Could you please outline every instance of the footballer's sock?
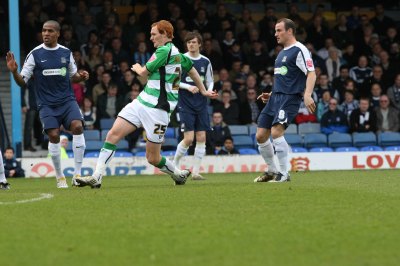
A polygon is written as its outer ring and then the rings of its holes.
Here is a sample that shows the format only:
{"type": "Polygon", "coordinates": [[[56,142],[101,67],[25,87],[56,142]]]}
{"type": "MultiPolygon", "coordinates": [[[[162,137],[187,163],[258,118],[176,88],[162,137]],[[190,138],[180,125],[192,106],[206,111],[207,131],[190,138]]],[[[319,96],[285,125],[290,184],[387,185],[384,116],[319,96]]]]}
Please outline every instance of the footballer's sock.
{"type": "Polygon", "coordinates": [[[205,142],[196,142],[196,145],[194,155],[193,173],[193,175],[199,175],[200,168],[201,162],[206,152],[206,147],[205,142]]]}
{"type": "Polygon", "coordinates": [[[189,148],[189,146],[186,146],[184,142],[184,140],[183,140],[178,144],[174,159],[174,161],[173,161],[176,166],[179,167],[179,163],[182,157],[185,155],[189,148]]]}
{"type": "Polygon", "coordinates": [[[48,146],[48,150],[51,157],[56,174],[56,178],[59,178],[64,176],[61,169],[61,147],[60,142],[58,143],[53,143],[49,142],[48,146]]]}
{"type": "Polygon", "coordinates": [[[0,151],[0,182],[3,183],[7,183],[6,176],[5,178],[5,173],[3,161],[1,150],[0,151]]]}
{"type": "Polygon", "coordinates": [[[275,149],[278,159],[281,171],[280,172],[284,175],[286,176],[288,173],[288,156],[289,148],[288,144],[283,136],[280,137],[275,139],[273,139],[273,144],[274,142],[275,149]]]}
{"type": "Polygon", "coordinates": [[[72,141],[73,148],[75,169],[74,170],[74,175],[81,175],[81,171],[84,154],[86,146],[85,145],[85,141],[84,134],[79,134],[81,135],[73,135],[73,143],[72,141]]]}
{"type": "Polygon", "coordinates": [[[272,144],[269,138],[268,139],[265,143],[257,143],[258,145],[258,149],[261,155],[266,163],[268,167],[268,172],[272,172],[276,173],[277,172],[277,168],[275,164],[274,157],[274,149],[272,144]]]}
{"type": "Polygon", "coordinates": [[[156,167],[158,167],[162,172],[172,176],[174,175],[178,175],[182,172],[175,166],[175,164],[166,158],[167,157],[162,156],[161,160],[156,167]]]}
{"type": "Polygon", "coordinates": [[[104,175],[107,165],[109,164],[113,157],[115,153],[116,149],[116,145],[112,144],[108,142],[103,143],[103,147],[100,151],[99,157],[97,162],[95,171],[93,175],[97,179],[102,177],[104,175]]]}

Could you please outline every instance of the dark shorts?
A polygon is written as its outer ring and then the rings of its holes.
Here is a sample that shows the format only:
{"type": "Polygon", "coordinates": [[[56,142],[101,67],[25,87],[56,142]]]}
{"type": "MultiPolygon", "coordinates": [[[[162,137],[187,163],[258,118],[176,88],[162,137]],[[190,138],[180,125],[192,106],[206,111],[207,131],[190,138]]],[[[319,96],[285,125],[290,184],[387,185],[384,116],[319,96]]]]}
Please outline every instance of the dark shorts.
{"type": "Polygon", "coordinates": [[[185,131],[183,132],[193,131],[197,132],[198,131],[206,131],[210,130],[210,125],[209,116],[206,108],[206,110],[205,111],[194,114],[195,113],[183,112],[179,112],[181,126],[181,130],[185,131]]]}
{"type": "Polygon", "coordinates": [[[52,128],[60,128],[61,125],[63,125],[65,129],[69,130],[72,120],[81,120],[84,124],[84,119],[80,109],[76,101],[70,101],[58,106],[42,106],[39,111],[39,114],[43,129],[45,131],[52,128]]]}
{"type": "Polygon", "coordinates": [[[298,113],[299,108],[302,101],[302,96],[299,94],[286,94],[276,93],[271,95],[271,97],[266,105],[261,112],[258,119],[258,127],[270,129],[274,125],[280,123],[286,128],[293,120],[298,113]]]}

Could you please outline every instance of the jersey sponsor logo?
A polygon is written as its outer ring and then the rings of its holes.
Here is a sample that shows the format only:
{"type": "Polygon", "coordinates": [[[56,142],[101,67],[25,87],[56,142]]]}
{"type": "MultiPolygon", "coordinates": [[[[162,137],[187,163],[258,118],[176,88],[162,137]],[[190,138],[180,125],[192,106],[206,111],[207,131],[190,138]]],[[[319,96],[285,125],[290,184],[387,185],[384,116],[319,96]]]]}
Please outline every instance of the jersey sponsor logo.
{"type": "Polygon", "coordinates": [[[279,68],[274,68],[274,74],[286,75],[288,71],[288,68],[285,66],[283,66],[279,68]]]}
{"type": "Polygon", "coordinates": [[[157,59],[156,55],[155,54],[154,52],[153,54],[148,61],[149,62],[151,62],[157,59]]]}
{"type": "Polygon", "coordinates": [[[307,59],[306,62],[307,67],[309,68],[313,67],[313,63],[312,59],[307,59]]]}
{"type": "Polygon", "coordinates": [[[58,75],[62,76],[66,76],[67,71],[65,67],[60,68],[62,69],[46,69],[42,71],[42,74],[45,76],[58,76],[58,75]]]}

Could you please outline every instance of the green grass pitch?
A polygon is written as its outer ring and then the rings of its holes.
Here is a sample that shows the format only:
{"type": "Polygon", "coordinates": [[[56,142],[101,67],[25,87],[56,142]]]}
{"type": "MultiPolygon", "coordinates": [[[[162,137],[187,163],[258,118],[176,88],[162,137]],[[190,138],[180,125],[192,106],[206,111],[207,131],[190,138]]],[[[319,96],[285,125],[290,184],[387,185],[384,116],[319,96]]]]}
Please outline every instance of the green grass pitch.
{"type": "Polygon", "coordinates": [[[104,177],[102,189],[78,188],[56,189],[54,179],[9,179],[13,190],[0,192],[0,265],[7,265],[219,265],[398,265],[400,258],[400,170],[373,170],[369,171],[325,171],[292,173],[292,183],[253,183],[256,174],[209,174],[206,181],[188,181],[185,186],[173,186],[171,178],[164,176],[104,177]],[[33,202],[13,203],[40,197],[40,193],[51,193],[54,197],[33,202]]]}

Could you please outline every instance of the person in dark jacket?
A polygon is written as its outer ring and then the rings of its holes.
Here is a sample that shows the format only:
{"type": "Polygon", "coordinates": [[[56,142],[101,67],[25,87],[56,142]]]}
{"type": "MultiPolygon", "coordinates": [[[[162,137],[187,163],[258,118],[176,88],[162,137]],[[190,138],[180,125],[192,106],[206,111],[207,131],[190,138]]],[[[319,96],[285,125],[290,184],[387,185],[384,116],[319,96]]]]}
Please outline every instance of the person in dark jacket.
{"type": "Polygon", "coordinates": [[[369,108],[370,106],[370,102],[369,98],[361,98],[360,100],[359,107],[360,108],[353,110],[350,116],[350,131],[351,133],[356,132],[373,132],[375,133],[377,129],[377,116],[374,110],[370,110],[369,108]]]}
{"type": "Polygon", "coordinates": [[[224,141],[224,145],[222,149],[218,152],[218,155],[228,155],[239,154],[239,151],[234,147],[234,143],[232,137],[226,137],[224,141]]]}
{"type": "Polygon", "coordinates": [[[17,161],[14,157],[14,149],[11,147],[7,147],[4,154],[4,162],[3,160],[5,173],[6,178],[15,177],[25,177],[25,172],[22,168],[20,162],[17,161]]]}
{"type": "Polygon", "coordinates": [[[229,128],[223,121],[223,116],[221,112],[214,112],[213,114],[211,126],[211,130],[207,131],[206,142],[206,154],[209,155],[214,155],[219,152],[222,148],[224,144],[224,142],[227,137],[231,137],[231,133],[229,128]]]}
{"type": "Polygon", "coordinates": [[[321,120],[321,132],[326,134],[330,134],[334,132],[343,133],[347,133],[348,131],[347,117],[343,112],[339,110],[337,105],[337,101],[335,98],[331,98],[329,102],[328,111],[323,114],[321,120]]]}

